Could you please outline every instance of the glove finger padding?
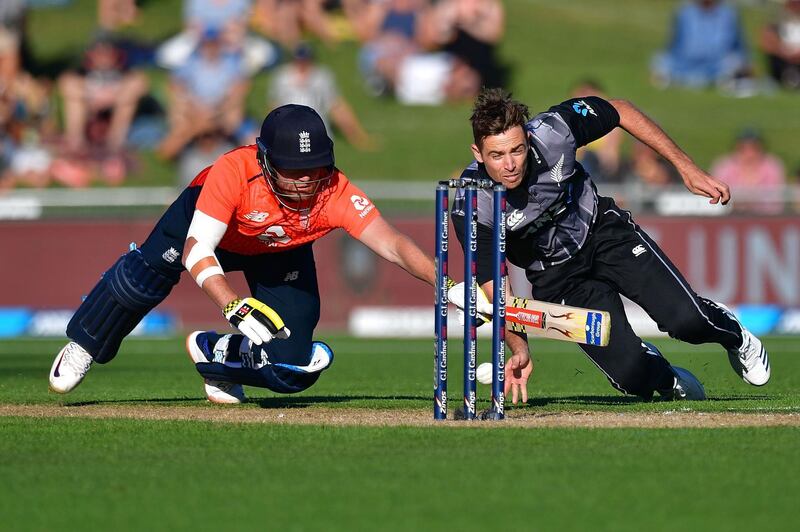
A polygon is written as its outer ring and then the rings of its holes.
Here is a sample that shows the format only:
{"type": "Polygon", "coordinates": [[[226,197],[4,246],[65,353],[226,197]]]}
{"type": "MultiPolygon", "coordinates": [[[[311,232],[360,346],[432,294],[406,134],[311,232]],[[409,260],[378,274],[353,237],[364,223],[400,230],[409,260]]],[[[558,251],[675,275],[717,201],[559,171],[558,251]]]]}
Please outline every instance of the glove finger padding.
{"type": "Polygon", "coordinates": [[[262,302],[252,297],[234,300],[227,305],[223,312],[230,323],[257,345],[269,342],[274,338],[285,339],[290,336],[290,331],[285,325],[281,317],[271,308],[262,302]]]}
{"type": "MultiPolygon", "coordinates": [[[[492,318],[491,316],[487,316],[477,312],[476,317],[476,326],[479,327],[486,323],[491,322],[492,318]]],[[[462,309],[458,308],[456,311],[459,325],[463,326],[465,322],[465,314],[462,309]]]]}
{"type": "MultiPolygon", "coordinates": [[[[493,308],[482,288],[478,285],[477,290],[476,311],[485,322],[491,321],[493,313],[493,308]]],[[[463,310],[464,306],[465,290],[465,283],[461,282],[454,285],[448,289],[448,300],[457,307],[463,310]]]]}

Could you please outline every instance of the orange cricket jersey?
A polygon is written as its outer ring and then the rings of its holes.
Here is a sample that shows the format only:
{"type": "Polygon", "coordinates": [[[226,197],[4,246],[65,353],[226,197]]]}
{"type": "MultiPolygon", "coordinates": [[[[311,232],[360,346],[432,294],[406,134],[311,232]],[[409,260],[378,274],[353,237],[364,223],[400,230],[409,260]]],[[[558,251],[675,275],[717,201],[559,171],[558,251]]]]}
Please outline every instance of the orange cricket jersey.
{"type": "Polygon", "coordinates": [[[374,219],[380,216],[379,211],[360,189],[352,183],[337,169],[324,189],[319,192],[310,213],[303,214],[284,208],[274,195],[257,162],[255,145],[248,145],[233,150],[223,155],[211,166],[197,176],[189,186],[202,186],[195,209],[229,225],[218,247],[227,251],[245,255],[253,255],[287,250],[315,240],[340,226],[356,239],[374,219]]]}

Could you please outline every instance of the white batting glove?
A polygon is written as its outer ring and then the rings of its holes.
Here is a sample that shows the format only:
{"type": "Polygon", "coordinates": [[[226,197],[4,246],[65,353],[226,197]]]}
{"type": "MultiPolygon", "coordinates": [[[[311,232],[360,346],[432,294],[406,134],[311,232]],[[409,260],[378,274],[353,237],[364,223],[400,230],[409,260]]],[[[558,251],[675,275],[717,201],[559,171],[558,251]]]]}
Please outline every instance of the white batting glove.
{"type": "Polygon", "coordinates": [[[290,337],[290,332],[279,315],[271,308],[255,298],[250,297],[243,299],[236,299],[232,301],[224,308],[223,313],[230,323],[255,344],[259,345],[270,342],[273,338],[286,339],[290,337]]]}
{"type": "MultiPolygon", "coordinates": [[[[491,321],[493,313],[493,306],[488,300],[486,295],[479,285],[477,288],[477,296],[476,305],[478,326],[491,321]]],[[[448,290],[448,300],[458,308],[457,313],[459,322],[462,326],[464,322],[464,309],[465,283],[461,282],[450,286],[448,290]]]]}

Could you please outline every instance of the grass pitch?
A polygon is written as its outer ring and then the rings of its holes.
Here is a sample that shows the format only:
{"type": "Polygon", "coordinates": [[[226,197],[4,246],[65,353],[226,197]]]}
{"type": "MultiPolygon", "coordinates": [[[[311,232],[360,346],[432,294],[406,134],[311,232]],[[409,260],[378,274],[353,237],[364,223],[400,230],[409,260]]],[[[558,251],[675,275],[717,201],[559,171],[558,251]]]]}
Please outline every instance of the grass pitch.
{"type": "MultiPolygon", "coordinates": [[[[790,529],[800,475],[795,453],[800,440],[799,426],[774,427],[649,429],[551,428],[528,429],[481,423],[464,430],[455,422],[434,426],[335,426],[326,422],[310,425],[235,422],[236,413],[379,411],[399,418],[424,408],[432,412],[432,345],[430,341],[381,341],[325,337],[337,353],[334,365],[310,391],[289,398],[250,388],[251,404],[224,410],[233,421],[98,419],[68,417],[84,409],[169,409],[177,413],[220,409],[203,401],[201,381],[183,353],[182,339],[126,341],[118,358],[108,365],[94,367],[81,387],[65,397],[47,393],[47,371],[60,342],[31,340],[0,342],[0,407],[55,409],[57,417],[0,416],[0,510],[4,530],[82,529],[153,530],[259,529],[274,530],[479,530],[512,526],[520,529],[607,530],[666,530],[678,527],[702,530],[790,529]]],[[[509,409],[511,415],[604,411],[624,416],[711,412],[800,414],[800,338],[771,338],[766,341],[773,367],[773,380],[764,389],[747,386],[733,374],[720,347],[694,347],[666,340],[656,342],[674,364],[686,366],[701,378],[711,399],[702,403],[647,403],[619,396],[575,346],[555,342],[537,342],[534,348],[536,365],[529,404],[509,409]]],[[[459,356],[454,341],[450,391],[452,410],[460,388],[459,356]]],[[[482,406],[488,406],[488,387],[480,386],[482,406]]]]}

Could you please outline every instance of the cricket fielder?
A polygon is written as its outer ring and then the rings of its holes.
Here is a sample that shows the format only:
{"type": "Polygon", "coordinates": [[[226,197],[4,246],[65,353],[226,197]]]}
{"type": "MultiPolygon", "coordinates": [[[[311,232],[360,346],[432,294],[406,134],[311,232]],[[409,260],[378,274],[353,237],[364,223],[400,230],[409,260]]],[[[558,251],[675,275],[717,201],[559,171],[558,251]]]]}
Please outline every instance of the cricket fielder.
{"type": "MultiPolygon", "coordinates": [[[[612,317],[609,347],[580,346],[618,391],[648,399],[656,392],[668,399],[703,399],[706,395],[700,382],[687,370],[671,366],[661,353],[636,335],[627,321],[620,294],[639,304],[669,336],[694,344],[716,342],[725,348],[734,371],[747,383],[760,387],[768,382],[770,374],[769,358],[759,339],[744,328],[727,308],[697,295],[653,240],[610,198],[599,196],[594,183],[576,159],[576,150],[620,127],[656,151],[678,169],[687,188],[695,194],[710,198],[710,203],[729,202],[729,186],[704,172],[654,123],[629,102],[591,97],[568,100],[530,119],[528,108],[501,89],[486,89],[478,96],[471,118],[474,142],[471,147],[475,160],[463,171],[461,178],[489,178],[507,187],[507,260],[525,270],[537,300],[608,311],[612,317]]],[[[486,294],[491,294],[492,193],[487,190],[478,190],[478,281],[486,294]]],[[[458,190],[451,211],[456,233],[463,246],[465,221],[463,188],[458,190]]],[[[524,383],[531,370],[527,365],[518,372],[525,401],[524,383]]]]}
{"type": "Polygon", "coordinates": [[[121,342],[149,311],[165,299],[185,269],[240,334],[192,333],[187,340],[187,351],[204,381],[208,400],[219,403],[239,403],[245,399],[242,385],[262,387],[281,393],[296,393],[313,385],[334,357],[329,346],[311,339],[319,318],[320,302],[312,243],[336,228],[343,228],[380,256],[430,284],[434,284],[434,262],[408,238],[386,223],[373,203],[334,164],[333,144],[318,113],[302,105],[286,105],[271,111],[265,119],[255,145],[242,146],[221,156],[214,164],[201,172],[164,214],[142,246],[122,256],[104,275],[75,313],[66,329],[70,342],[57,354],[49,376],[50,389],[66,394],[82,381],[93,362],[106,363],[115,357],[121,342]],[[225,277],[228,271],[243,271],[251,295],[235,294],[225,277]]]}

